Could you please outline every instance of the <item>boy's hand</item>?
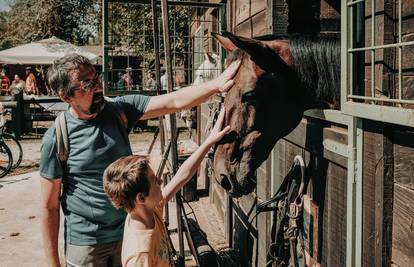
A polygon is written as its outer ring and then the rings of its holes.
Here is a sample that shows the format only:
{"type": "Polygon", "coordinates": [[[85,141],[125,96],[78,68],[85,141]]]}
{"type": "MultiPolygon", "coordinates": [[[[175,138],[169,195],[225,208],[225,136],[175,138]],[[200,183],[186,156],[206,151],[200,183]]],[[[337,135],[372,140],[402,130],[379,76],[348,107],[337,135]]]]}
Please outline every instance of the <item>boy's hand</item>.
{"type": "Polygon", "coordinates": [[[234,81],[231,79],[234,77],[238,70],[240,66],[241,60],[237,60],[232,63],[220,76],[211,81],[213,87],[217,89],[220,92],[226,92],[234,85],[234,81]]]}
{"type": "Polygon", "coordinates": [[[211,144],[213,144],[221,140],[224,136],[230,132],[230,126],[227,126],[222,129],[223,124],[225,115],[225,109],[224,106],[221,110],[216,122],[207,139],[206,142],[208,142],[211,144]]]}

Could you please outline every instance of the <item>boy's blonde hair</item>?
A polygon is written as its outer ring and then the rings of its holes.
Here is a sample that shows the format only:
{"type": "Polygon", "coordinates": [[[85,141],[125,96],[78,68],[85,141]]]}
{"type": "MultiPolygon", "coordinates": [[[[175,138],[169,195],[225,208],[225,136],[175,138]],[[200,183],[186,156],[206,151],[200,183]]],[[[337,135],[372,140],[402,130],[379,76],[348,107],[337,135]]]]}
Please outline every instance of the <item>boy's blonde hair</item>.
{"type": "Polygon", "coordinates": [[[117,160],[108,166],[104,172],[103,179],[104,190],[114,206],[119,209],[123,209],[128,212],[134,209],[136,196],[140,193],[145,197],[149,195],[149,183],[147,176],[149,165],[149,160],[147,156],[137,155],[132,155],[128,156],[125,156],[117,160]]]}

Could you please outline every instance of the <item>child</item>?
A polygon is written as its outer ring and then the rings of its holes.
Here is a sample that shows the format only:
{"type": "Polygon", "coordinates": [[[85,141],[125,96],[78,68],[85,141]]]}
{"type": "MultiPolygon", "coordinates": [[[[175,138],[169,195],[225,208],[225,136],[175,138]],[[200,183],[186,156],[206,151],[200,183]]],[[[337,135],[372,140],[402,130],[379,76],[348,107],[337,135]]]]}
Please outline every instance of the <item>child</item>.
{"type": "Polygon", "coordinates": [[[205,155],[213,144],[222,139],[222,137],[230,131],[230,127],[228,126],[221,130],[224,119],[224,108],[220,113],[216,123],[209,136],[205,141],[183,164],[171,181],[163,188],[161,188],[162,180],[154,174],[147,157],[143,156],[134,155],[123,157],[108,166],[104,174],[104,187],[105,191],[115,207],[124,209],[128,214],[125,223],[122,251],[122,264],[126,267],[173,266],[171,251],[167,232],[162,219],[162,210],[164,205],[189,181],[196,171],[205,155]]]}

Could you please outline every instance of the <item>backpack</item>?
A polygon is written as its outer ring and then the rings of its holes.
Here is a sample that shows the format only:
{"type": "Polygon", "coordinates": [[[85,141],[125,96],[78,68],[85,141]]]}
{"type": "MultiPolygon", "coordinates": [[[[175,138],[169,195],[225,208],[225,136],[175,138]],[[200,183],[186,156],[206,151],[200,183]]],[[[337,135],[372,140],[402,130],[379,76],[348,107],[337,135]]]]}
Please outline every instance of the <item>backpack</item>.
{"type": "MultiPolygon", "coordinates": [[[[65,112],[60,112],[57,116],[55,120],[56,135],[57,147],[57,156],[62,165],[65,172],[66,170],[66,161],[68,160],[69,152],[69,142],[67,126],[66,121],[65,112]]],[[[127,129],[128,121],[126,116],[124,112],[116,105],[112,102],[108,101],[106,104],[109,110],[109,113],[113,114],[114,113],[117,117],[124,129],[127,129]]]]}

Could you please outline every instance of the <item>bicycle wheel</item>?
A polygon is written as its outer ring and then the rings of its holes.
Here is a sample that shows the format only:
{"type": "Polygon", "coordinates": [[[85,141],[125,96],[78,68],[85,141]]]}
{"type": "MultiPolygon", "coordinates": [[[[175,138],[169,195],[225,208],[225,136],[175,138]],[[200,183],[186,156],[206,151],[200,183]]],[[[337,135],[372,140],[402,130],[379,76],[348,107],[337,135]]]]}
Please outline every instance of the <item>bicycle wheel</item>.
{"type": "Polygon", "coordinates": [[[0,178],[1,178],[5,176],[10,172],[12,165],[13,161],[11,152],[10,150],[5,143],[1,142],[0,143],[0,178]]]}
{"type": "Polygon", "coordinates": [[[22,147],[19,141],[12,135],[8,133],[3,133],[3,137],[4,141],[9,148],[12,154],[13,163],[12,165],[12,169],[14,169],[18,167],[22,161],[23,153],[22,147]]]}

